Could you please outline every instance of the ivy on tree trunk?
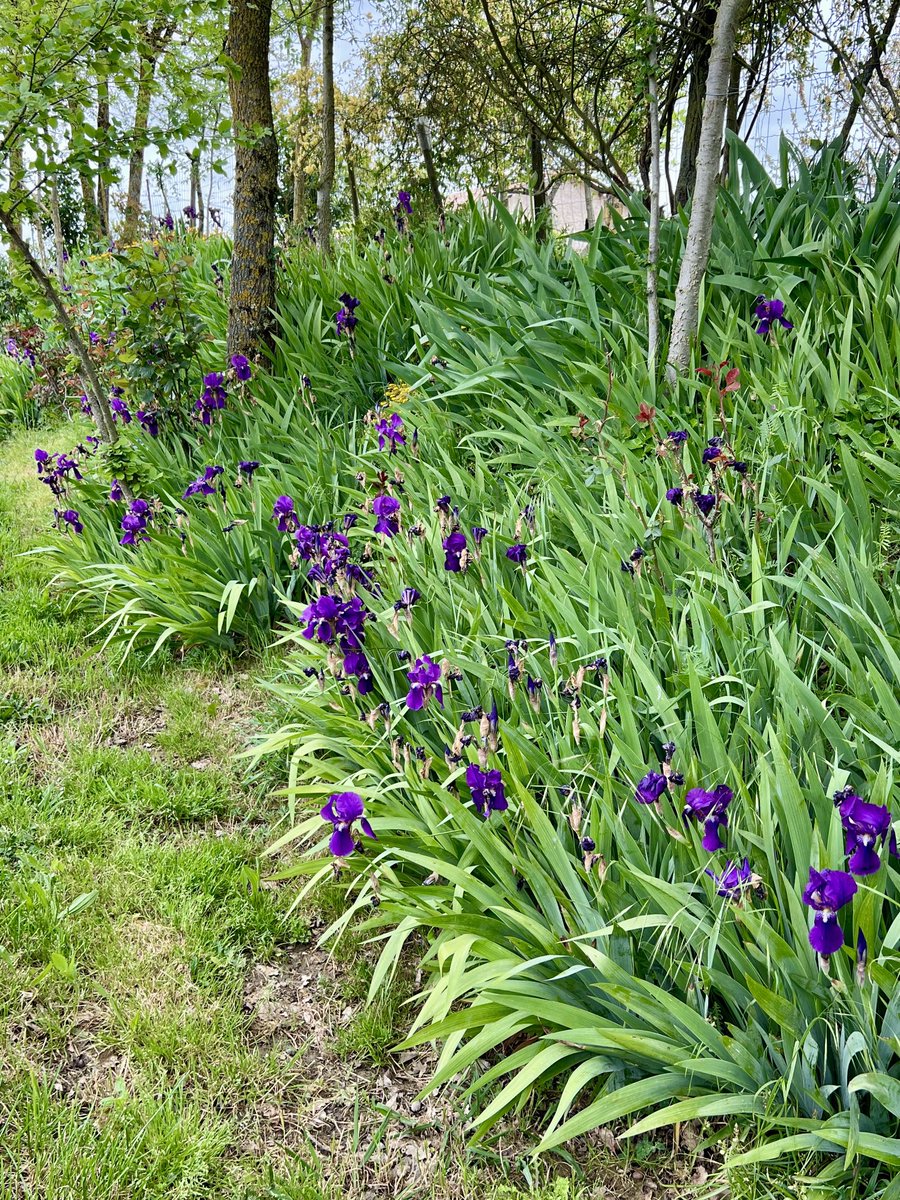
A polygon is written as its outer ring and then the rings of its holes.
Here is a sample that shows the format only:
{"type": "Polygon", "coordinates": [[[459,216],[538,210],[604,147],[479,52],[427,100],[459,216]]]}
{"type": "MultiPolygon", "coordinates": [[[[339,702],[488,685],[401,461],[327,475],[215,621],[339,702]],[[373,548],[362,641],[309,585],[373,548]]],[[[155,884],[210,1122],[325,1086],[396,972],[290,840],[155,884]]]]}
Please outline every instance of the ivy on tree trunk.
{"type": "Polygon", "coordinates": [[[227,51],[237,68],[229,83],[236,145],[235,158],[233,249],[227,335],[227,353],[255,357],[274,346],[275,308],[275,211],[278,183],[278,151],[273,122],[269,69],[269,49],[272,0],[231,0],[227,51]]]}

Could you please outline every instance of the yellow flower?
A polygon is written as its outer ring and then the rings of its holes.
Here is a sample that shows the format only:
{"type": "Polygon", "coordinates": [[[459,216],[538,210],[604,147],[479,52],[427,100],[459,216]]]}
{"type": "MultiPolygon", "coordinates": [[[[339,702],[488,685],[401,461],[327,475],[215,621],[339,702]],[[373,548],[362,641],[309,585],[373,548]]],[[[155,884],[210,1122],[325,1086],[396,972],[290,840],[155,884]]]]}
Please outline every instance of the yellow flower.
{"type": "Polygon", "coordinates": [[[385,399],[390,406],[405,404],[410,399],[411,391],[411,387],[404,383],[390,383],[385,388],[385,399]]]}

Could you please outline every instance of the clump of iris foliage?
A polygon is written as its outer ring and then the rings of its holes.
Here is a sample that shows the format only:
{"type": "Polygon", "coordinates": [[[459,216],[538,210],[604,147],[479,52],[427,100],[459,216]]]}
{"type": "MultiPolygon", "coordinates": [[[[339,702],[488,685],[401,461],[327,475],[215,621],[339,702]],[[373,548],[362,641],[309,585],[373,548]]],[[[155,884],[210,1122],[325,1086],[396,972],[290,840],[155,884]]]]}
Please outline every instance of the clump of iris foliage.
{"type": "MultiPolygon", "coordinates": [[[[158,402],[119,316],[131,264],[106,259],[81,273],[128,445],[109,456],[52,445],[41,467],[58,493],[60,532],[51,549],[61,580],[101,614],[108,634],[154,650],[167,641],[251,645],[279,629],[289,651],[273,687],[290,718],[258,750],[288,755],[293,828],[272,850],[299,842],[307,853],[282,874],[346,881],[349,907],[331,933],[362,911],[383,946],[371,991],[391,976],[411,935],[426,935],[425,974],[408,1044],[437,1039],[443,1047],[434,1083],[467,1077],[478,1133],[537,1096],[543,1150],[603,1123],[624,1121],[631,1136],[693,1118],[714,1118],[723,1135],[751,1127],[755,1143],[730,1159],[736,1165],[798,1149],[833,1152],[832,1173],[860,1158],[889,1175],[900,1163],[900,918],[896,850],[900,627],[897,593],[900,321],[897,173],[880,173],[869,191],[830,153],[810,169],[786,149],[778,181],[736,144],[728,183],[720,196],[695,375],[668,393],[646,371],[643,269],[648,229],[641,205],[585,238],[540,245],[505,213],[464,212],[443,234],[410,221],[371,241],[343,245],[329,263],[306,247],[284,252],[278,352],[270,373],[224,355],[223,243],[181,244],[176,234],[145,251],[159,285],[172,286],[166,258],[180,262],[174,293],[147,297],[141,344],[153,347],[152,320],[179,333],[165,379],[191,378],[190,395],[173,384],[158,402]]],[[[685,222],[663,225],[661,297],[670,305],[685,222]]]]}

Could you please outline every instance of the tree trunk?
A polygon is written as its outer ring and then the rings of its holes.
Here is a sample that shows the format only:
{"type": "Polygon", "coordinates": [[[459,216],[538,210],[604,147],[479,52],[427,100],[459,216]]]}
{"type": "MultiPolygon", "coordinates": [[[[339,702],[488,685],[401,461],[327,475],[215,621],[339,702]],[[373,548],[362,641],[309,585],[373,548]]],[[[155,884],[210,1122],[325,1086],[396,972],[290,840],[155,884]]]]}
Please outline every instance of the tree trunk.
{"type": "Polygon", "coordinates": [[[716,17],[716,4],[706,4],[697,14],[697,43],[692,62],[689,86],[688,101],[683,131],[678,176],[675,189],[675,203],[681,207],[686,205],[694,189],[697,170],[697,163],[704,116],[707,81],[711,53],[710,32],[716,17]]]}
{"type": "Polygon", "coordinates": [[[318,225],[318,243],[320,251],[327,256],[331,251],[331,199],[335,166],[335,112],[333,66],[334,40],[334,0],[324,0],[323,8],[322,61],[322,157],[317,199],[318,225]]]}
{"type": "Polygon", "coordinates": [[[293,176],[292,224],[298,228],[305,224],[306,198],[306,174],[302,162],[301,143],[299,137],[294,145],[293,176]]]}
{"type": "Polygon", "coordinates": [[[52,225],[54,236],[56,272],[60,287],[65,287],[65,260],[66,254],[64,237],[59,204],[58,188],[54,176],[50,183],[50,208],[52,225]]]}
{"type": "Polygon", "coordinates": [[[537,126],[531,123],[529,127],[529,139],[533,216],[537,239],[542,242],[546,240],[547,234],[545,211],[547,207],[547,195],[542,140],[537,126]]]}
{"type": "Polygon", "coordinates": [[[227,341],[228,353],[256,357],[261,350],[273,350],[275,321],[275,212],[278,184],[278,151],[273,122],[269,69],[269,48],[272,0],[231,0],[227,48],[238,69],[229,81],[235,138],[234,231],[227,341]]]}
{"type": "MultiPolygon", "coordinates": [[[[585,210],[585,230],[589,231],[593,229],[595,221],[595,217],[593,205],[593,194],[590,182],[586,174],[582,179],[585,210]]],[[[587,164],[584,169],[587,170],[587,164]]]]}
{"type": "Polygon", "coordinates": [[[355,168],[353,162],[353,150],[349,133],[345,128],[344,135],[344,148],[348,180],[348,186],[351,204],[354,226],[358,226],[360,222],[360,208],[355,168]]]}
{"type": "Polygon", "coordinates": [[[701,136],[696,165],[696,182],[692,201],[689,227],[678,280],[668,359],[670,381],[674,380],[677,371],[686,372],[690,362],[691,344],[697,329],[700,289],[707,267],[711,241],[723,140],[723,128],[736,31],[744,0],[721,0],[712,40],[701,136]]]}
{"type": "MultiPolygon", "coordinates": [[[[8,189],[13,198],[24,179],[24,154],[21,142],[17,141],[11,146],[8,155],[9,180],[8,189]]],[[[17,212],[12,218],[16,230],[21,234],[21,219],[17,212]]]]}
{"type": "Polygon", "coordinates": [[[417,135],[426,171],[433,202],[439,218],[443,218],[444,214],[443,200],[434,161],[429,130],[425,118],[419,117],[417,121],[417,135]]]}
{"type": "Polygon", "coordinates": [[[111,445],[119,439],[108,400],[86,346],[73,323],[49,275],[43,270],[19,232],[11,215],[0,206],[0,222],[6,231],[11,245],[21,256],[38,286],[55,311],[72,353],[79,361],[82,380],[85,390],[89,395],[95,420],[101,440],[111,445]]]}
{"type": "Polygon", "coordinates": [[[301,43],[301,66],[302,90],[298,116],[299,123],[294,146],[292,224],[298,228],[306,224],[306,194],[305,147],[303,137],[308,116],[310,72],[313,37],[310,32],[303,32],[300,37],[301,43]]]}
{"type": "Polygon", "coordinates": [[[646,11],[651,37],[648,55],[648,86],[649,154],[649,202],[647,280],[648,326],[648,371],[655,380],[657,366],[659,335],[658,271],[660,224],[660,134],[657,68],[658,63],[655,0],[646,0],[646,11]]]}
{"type": "MultiPolygon", "coordinates": [[[[78,170],[79,185],[81,189],[86,231],[89,241],[95,241],[99,234],[99,221],[96,202],[93,190],[93,182],[90,175],[81,166],[78,170]]],[[[80,103],[73,97],[69,97],[68,106],[71,118],[70,125],[71,140],[74,147],[77,126],[81,123],[82,113],[80,103]]]]}
{"type": "Polygon", "coordinates": [[[196,200],[192,202],[197,213],[196,222],[196,229],[201,235],[204,231],[204,201],[201,182],[200,169],[200,149],[196,148],[189,156],[190,162],[191,191],[196,200]]]}
{"type": "Polygon", "coordinates": [[[109,88],[107,79],[102,78],[98,80],[98,98],[97,125],[101,148],[98,154],[97,209],[99,232],[101,236],[108,237],[110,232],[109,207],[109,186],[102,176],[110,167],[109,152],[102,139],[109,135],[110,124],[109,88]]]}
{"type": "Polygon", "coordinates": [[[151,55],[141,54],[135,114],[132,133],[132,148],[129,161],[128,187],[123,232],[123,240],[127,243],[134,242],[137,238],[141,206],[141,195],[143,179],[144,157],[155,71],[155,60],[151,55]]]}

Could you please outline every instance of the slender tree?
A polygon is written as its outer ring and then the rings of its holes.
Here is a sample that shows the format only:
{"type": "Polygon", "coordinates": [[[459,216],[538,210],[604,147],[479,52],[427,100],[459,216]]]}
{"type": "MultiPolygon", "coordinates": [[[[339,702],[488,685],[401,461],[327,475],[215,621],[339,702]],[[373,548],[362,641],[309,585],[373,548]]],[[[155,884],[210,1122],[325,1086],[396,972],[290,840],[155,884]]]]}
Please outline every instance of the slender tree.
{"type": "Polygon", "coordinates": [[[334,46],[334,0],[323,0],[322,61],[322,155],[317,197],[318,233],[319,250],[326,255],[331,253],[331,229],[332,225],[331,200],[335,169],[335,105],[333,68],[334,46]]]}
{"type": "Polygon", "coordinates": [[[98,167],[97,182],[97,211],[99,234],[104,237],[108,237],[110,232],[110,219],[109,186],[105,176],[110,167],[110,158],[108,146],[104,143],[110,132],[110,116],[109,85],[106,76],[101,76],[98,80],[97,89],[98,93],[97,124],[99,149],[97,163],[98,167]]]}
{"type": "Polygon", "coordinates": [[[429,129],[426,119],[420,116],[416,123],[418,140],[434,205],[439,217],[444,217],[443,200],[433,154],[429,129]]]}
{"type": "Polygon", "coordinates": [[[529,148],[531,172],[532,205],[536,234],[539,241],[546,241],[547,234],[546,211],[547,205],[547,192],[542,139],[539,128],[532,121],[529,126],[529,148]]]}
{"type": "Polygon", "coordinates": [[[649,173],[649,206],[647,274],[648,328],[648,370],[654,376],[657,366],[659,335],[658,264],[659,256],[660,218],[660,133],[657,72],[658,60],[655,0],[646,0],[646,11],[650,34],[650,43],[648,51],[648,115],[650,152],[649,173]]]}
{"type": "Polygon", "coordinates": [[[273,122],[269,66],[272,0],[231,0],[227,50],[234,67],[229,82],[235,139],[234,228],[227,339],[228,353],[256,357],[260,351],[273,349],[275,322],[275,211],[278,183],[278,151],[273,122]]]}
{"type": "Polygon", "coordinates": [[[721,0],[714,27],[708,70],[702,128],[697,159],[696,181],[693,195],[688,233],[679,273],[668,358],[670,381],[689,367],[692,341],[696,333],[699,308],[699,293],[708,263],[719,178],[728,92],[737,26],[745,0],[721,0]]]}
{"type": "Polygon", "coordinates": [[[151,103],[153,98],[157,63],[169,44],[175,31],[175,22],[170,19],[160,19],[144,27],[139,54],[139,67],[129,169],[123,238],[127,242],[134,241],[137,235],[141,208],[145,148],[147,143],[151,103]]]}
{"type": "Polygon", "coordinates": [[[306,189],[306,129],[309,117],[309,92],[313,34],[311,30],[303,28],[301,32],[300,104],[296,119],[298,125],[294,136],[293,171],[292,221],[295,227],[303,226],[306,221],[307,194],[306,189]]]}

